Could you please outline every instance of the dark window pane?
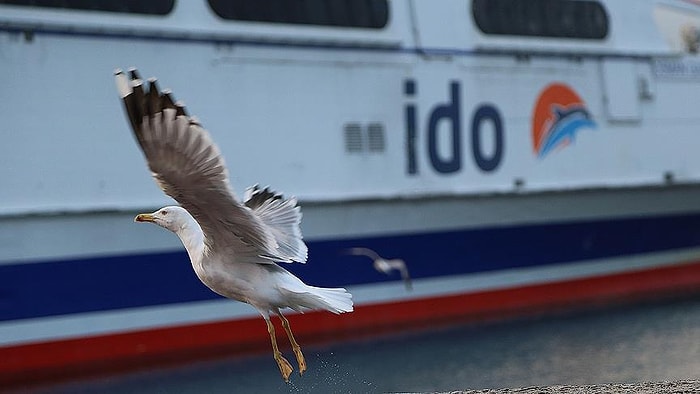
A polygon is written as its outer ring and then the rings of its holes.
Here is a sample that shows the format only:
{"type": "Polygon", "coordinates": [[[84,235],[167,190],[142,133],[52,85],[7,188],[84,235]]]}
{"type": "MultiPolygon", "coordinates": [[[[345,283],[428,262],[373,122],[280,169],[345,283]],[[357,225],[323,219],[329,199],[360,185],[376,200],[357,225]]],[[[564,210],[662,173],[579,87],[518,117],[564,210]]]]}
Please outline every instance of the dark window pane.
{"type": "Polygon", "coordinates": [[[112,12],[155,15],[165,15],[171,12],[174,6],[174,0],[151,0],[147,1],[129,0],[0,0],[0,4],[21,6],[51,8],[112,12]]]}
{"type": "Polygon", "coordinates": [[[603,6],[598,1],[590,0],[472,0],[472,16],[478,28],[485,34],[563,38],[592,39],[603,39],[607,37],[608,31],[608,16],[603,6]]]}
{"type": "Polygon", "coordinates": [[[387,0],[269,0],[265,1],[247,0],[209,0],[208,2],[213,11],[221,18],[229,20],[286,24],[297,24],[380,29],[386,26],[389,16],[387,0]]]}

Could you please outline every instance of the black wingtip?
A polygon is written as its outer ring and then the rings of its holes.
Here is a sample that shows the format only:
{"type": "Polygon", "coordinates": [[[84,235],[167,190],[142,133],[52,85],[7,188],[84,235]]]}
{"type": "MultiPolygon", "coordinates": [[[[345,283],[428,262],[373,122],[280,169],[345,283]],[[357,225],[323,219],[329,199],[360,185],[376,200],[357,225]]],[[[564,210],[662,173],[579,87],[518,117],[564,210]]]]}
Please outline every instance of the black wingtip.
{"type": "Polygon", "coordinates": [[[161,100],[159,89],[157,85],[157,79],[152,77],[148,79],[149,89],[146,100],[147,104],[147,113],[152,116],[157,113],[162,111],[161,100]]]}
{"type": "Polygon", "coordinates": [[[173,109],[176,108],[175,102],[172,96],[172,94],[171,90],[166,88],[160,93],[162,93],[161,98],[161,104],[163,108],[173,109]]]}
{"type": "Polygon", "coordinates": [[[145,103],[144,102],[145,93],[144,90],[143,81],[140,79],[132,79],[131,83],[133,92],[134,92],[134,97],[138,105],[142,112],[138,115],[143,117],[143,111],[145,103]]]}
{"type": "Polygon", "coordinates": [[[248,199],[243,203],[248,207],[252,209],[256,209],[268,201],[272,200],[272,201],[284,199],[282,195],[271,190],[269,186],[268,186],[261,190],[260,185],[256,184],[252,186],[251,185],[248,199]]]}
{"type": "Polygon", "coordinates": [[[128,69],[131,79],[133,80],[142,79],[138,71],[135,67],[131,67],[128,69]]]}
{"type": "Polygon", "coordinates": [[[186,111],[184,102],[180,101],[176,101],[178,102],[175,102],[176,112],[176,116],[188,116],[186,111]]]}
{"type": "Polygon", "coordinates": [[[139,143],[143,143],[139,132],[146,109],[144,99],[143,82],[140,78],[136,69],[132,67],[128,71],[128,78],[123,70],[118,68],[114,70],[117,88],[123,101],[132,130],[139,143]]]}
{"type": "Polygon", "coordinates": [[[154,90],[157,92],[159,92],[160,91],[157,84],[157,78],[153,77],[149,77],[151,78],[148,78],[149,88],[150,90],[154,90]]]}

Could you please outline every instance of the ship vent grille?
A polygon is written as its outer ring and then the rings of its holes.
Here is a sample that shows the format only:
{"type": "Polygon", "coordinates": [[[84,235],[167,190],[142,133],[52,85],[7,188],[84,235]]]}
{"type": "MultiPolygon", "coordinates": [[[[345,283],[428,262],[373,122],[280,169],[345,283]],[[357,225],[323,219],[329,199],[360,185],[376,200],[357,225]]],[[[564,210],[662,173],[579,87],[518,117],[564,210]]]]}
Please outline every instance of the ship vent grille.
{"type": "Polygon", "coordinates": [[[386,148],[385,129],[383,123],[370,123],[366,125],[354,122],[345,124],[343,129],[344,133],[345,149],[347,153],[360,153],[364,152],[377,153],[384,152],[386,148]]]}
{"type": "Polygon", "coordinates": [[[368,140],[368,147],[370,152],[383,152],[385,149],[385,143],[384,128],[381,123],[373,123],[368,126],[367,130],[368,140]]]}
{"type": "Polygon", "coordinates": [[[351,153],[357,153],[363,151],[363,146],[362,129],[360,125],[356,123],[350,123],[345,125],[344,129],[345,139],[345,144],[346,152],[351,153]]]}

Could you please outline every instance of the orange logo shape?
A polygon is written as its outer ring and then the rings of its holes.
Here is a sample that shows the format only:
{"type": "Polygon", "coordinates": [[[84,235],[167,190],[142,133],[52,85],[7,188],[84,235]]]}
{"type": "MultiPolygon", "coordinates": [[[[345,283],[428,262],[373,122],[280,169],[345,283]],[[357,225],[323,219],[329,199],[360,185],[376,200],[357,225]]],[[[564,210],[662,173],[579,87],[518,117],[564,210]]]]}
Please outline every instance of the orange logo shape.
{"type": "Polygon", "coordinates": [[[562,83],[551,83],[540,94],[534,108],[532,118],[532,139],[534,153],[541,158],[553,151],[567,146],[573,143],[577,132],[582,128],[595,128],[596,124],[587,109],[584,102],[573,89],[562,83]]]}

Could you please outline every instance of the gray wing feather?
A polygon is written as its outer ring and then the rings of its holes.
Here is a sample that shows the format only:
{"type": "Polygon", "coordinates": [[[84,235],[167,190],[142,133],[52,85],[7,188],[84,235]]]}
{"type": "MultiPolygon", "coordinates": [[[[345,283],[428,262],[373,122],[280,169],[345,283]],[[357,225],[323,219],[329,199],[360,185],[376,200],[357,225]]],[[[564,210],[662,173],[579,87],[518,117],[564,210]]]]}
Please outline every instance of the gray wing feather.
{"type": "Polygon", "coordinates": [[[183,105],[174,101],[168,91],[160,92],[154,79],[150,81],[148,92],[134,72],[130,81],[120,70],[116,74],[117,84],[133,133],[143,152],[153,176],[160,188],[175,200],[193,216],[203,229],[207,246],[212,253],[233,254],[237,261],[261,263],[277,261],[289,261],[288,257],[279,255],[274,237],[255,213],[236,199],[231,188],[227,170],[220,151],[207,132],[196,119],[187,116],[183,105]]]}

